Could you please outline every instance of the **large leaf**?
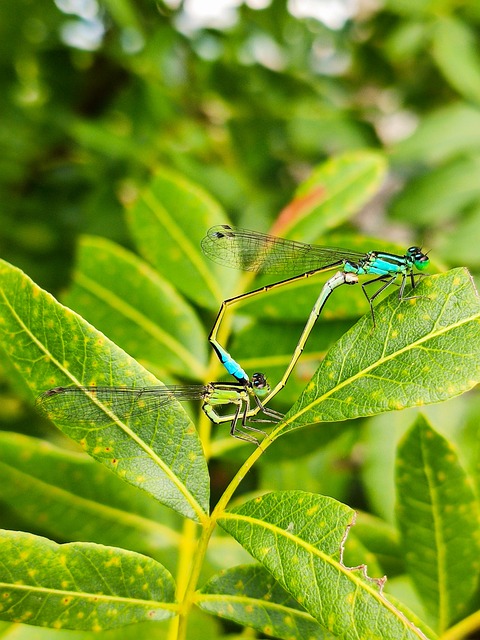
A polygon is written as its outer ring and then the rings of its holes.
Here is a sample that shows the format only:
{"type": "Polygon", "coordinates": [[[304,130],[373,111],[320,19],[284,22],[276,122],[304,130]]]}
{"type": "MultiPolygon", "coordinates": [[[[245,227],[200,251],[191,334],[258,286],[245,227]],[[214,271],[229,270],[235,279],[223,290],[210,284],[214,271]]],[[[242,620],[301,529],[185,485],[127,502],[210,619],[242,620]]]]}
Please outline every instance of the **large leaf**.
{"type": "Polygon", "coordinates": [[[343,420],[442,401],[460,394],[475,386],[480,380],[480,299],[467,269],[456,269],[444,274],[424,278],[415,291],[419,298],[400,302],[395,292],[376,309],[376,328],[372,329],[372,321],[369,315],[365,316],[332,347],[309,384],[282,424],[274,432],[274,437],[306,424],[343,420]]]}
{"type": "Polygon", "coordinates": [[[200,379],[205,378],[206,356],[206,337],[203,327],[194,311],[172,286],[138,257],[106,239],[85,235],[79,242],[76,267],[73,273],[73,284],[64,298],[64,302],[101,330],[134,357],[185,377],[200,379]]]}
{"type": "Polygon", "coordinates": [[[55,628],[101,631],[147,620],[165,620],[175,615],[177,607],[174,603],[175,589],[173,578],[163,566],[149,558],[129,551],[87,543],[72,543],[59,545],[44,538],[20,532],[0,531],[0,591],[2,603],[0,614],[1,619],[55,628]]]}
{"type": "Polygon", "coordinates": [[[381,185],[386,173],[386,160],[380,153],[369,151],[357,151],[344,154],[334,158],[317,167],[308,178],[299,187],[292,202],[283,210],[272,229],[274,235],[286,235],[293,240],[311,241],[329,229],[339,225],[360,209],[373,195],[381,185]]]}
{"type": "Polygon", "coordinates": [[[62,449],[44,441],[14,433],[0,432],[0,484],[2,488],[0,500],[21,517],[23,522],[41,532],[62,540],[93,541],[107,545],[113,545],[151,555],[156,554],[163,548],[171,548],[178,544],[178,525],[175,521],[175,514],[143,492],[122,481],[116,476],[84,454],[62,449]]]}
{"type": "Polygon", "coordinates": [[[477,177],[480,167],[480,155],[476,154],[466,157],[455,158],[446,164],[427,173],[411,181],[394,201],[391,208],[392,216],[402,221],[409,220],[413,223],[420,224],[431,224],[436,225],[452,218],[468,206],[480,202],[480,187],[477,177]]]}
{"type": "Polygon", "coordinates": [[[235,272],[215,266],[206,259],[200,248],[200,242],[209,226],[227,223],[227,219],[220,207],[210,196],[197,186],[180,176],[165,169],[157,171],[150,185],[145,189],[136,203],[128,213],[128,220],[130,229],[140,251],[158,271],[188,297],[203,306],[214,310],[232,291],[232,286],[236,279],[235,272]]]}
{"type": "Polygon", "coordinates": [[[459,462],[457,454],[450,444],[430,427],[424,418],[420,416],[413,428],[407,433],[398,450],[396,481],[397,487],[397,518],[402,537],[402,548],[407,567],[417,587],[418,592],[426,607],[437,620],[442,631],[465,613],[468,604],[478,585],[480,565],[480,516],[478,503],[473,490],[473,483],[466,475],[459,462]]]}
{"type": "Polygon", "coordinates": [[[272,577],[261,565],[246,565],[235,567],[211,578],[196,596],[196,604],[204,610],[275,637],[287,640],[303,640],[308,637],[318,640],[333,640],[334,636],[320,626],[272,577]]]}
{"type": "MultiPolygon", "coordinates": [[[[34,393],[56,386],[97,385],[143,387],[158,383],[155,378],[124,352],[74,312],[60,304],[49,294],[42,290],[19,270],[1,261],[0,266],[0,342],[16,368],[26,379],[34,393]]],[[[159,500],[186,516],[201,520],[208,509],[209,487],[206,464],[197,434],[186,415],[176,403],[158,410],[145,413],[139,407],[129,415],[114,415],[110,409],[98,401],[94,403],[90,396],[80,396],[78,400],[78,420],[70,416],[58,417],[57,426],[81,445],[89,455],[100,461],[126,481],[145,490],[159,500]],[[92,417],[82,421],[81,413],[87,406],[92,417]]]]}
{"type": "Polygon", "coordinates": [[[378,638],[412,639],[425,638],[424,634],[384,597],[382,590],[382,582],[369,578],[364,567],[349,568],[344,565],[342,556],[346,533],[354,520],[354,513],[352,509],[330,498],[300,491],[288,491],[268,494],[246,503],[238,508],[223,514],[218,523],[239,541],[318,622],[334,634],[347,640],[362,637],[372,637],[372,630],[378,638]]]}
{"type": "Polygon", "coordinates": [[[462,153],[477,152],[480,145],[480,110],[473,105],[462,102],[457,102],[443,106],[425,115],[412,135],[398,143],[392,150],[391,162],[416,163],[422,162],[430,164],[443,162],[462,153]]]}
{"type": "Polygon", "coordinates": [[[433,45],[432,49],[433,57],[448,83],[468,100],[480,105],[480,52],[476,33],[467,23],[452,17],[443,17],[437,21],[434,30],[433,45]]]}

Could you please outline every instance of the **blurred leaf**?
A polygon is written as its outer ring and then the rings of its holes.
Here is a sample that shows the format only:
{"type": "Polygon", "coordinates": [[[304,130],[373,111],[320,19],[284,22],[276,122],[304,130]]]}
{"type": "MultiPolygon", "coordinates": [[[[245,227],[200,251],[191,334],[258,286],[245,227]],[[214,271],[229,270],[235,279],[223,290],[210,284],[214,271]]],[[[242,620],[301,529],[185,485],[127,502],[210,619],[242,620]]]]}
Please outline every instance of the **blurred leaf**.
{"type": "Polygon", "coordinates": [[[421,53],[425,46],[426,39],[429,34],[429,25],[422,20],[418,20],[414,18],[398,22],[396,28],[389,34],[385,43],[385,49],[388,56],[391,60],[404,64],[405,60],[412,59],[421,53]]]}
{"type": "Polygon", "coordinates": [[[463,153],[476,153],[480,145],[480,109],[460,101],[430,111],[420,122],[413,134],[395,145],[391,156],[392,162],[434,164],[444,162],[463,153]]]}
{"type": "Polygon", "coordinates": [[[446,16],[437,19],[433,34],[432,51],[433,57],[442,73],[451,86],[463,96],[466,100],[471,101],[480,105],[480,53],[478,47],[478,37],[467,23],[457,18],[446,16]]]}
{"type": "Polygon", "coordinates": [[[260,472],[260,490],[267,491],[274,487],[278,490],[291,490],[300,487],[305,491],[320,492],[340,500],[350,498],[352,485],[356,481],[352,477],[354,448],[358,437],[358,431],[354,423],[340,423],[334,424],[330,423],[327,428],[319,430],[316,424],[303,430],[300,439],[294,432],[286,438],[278,439],[274,447],[270,447],[262,459],[263,463],[260,472]],[[288,450],[292,454],[288,458],[288,450]]]}
{"type": "Polygon", "coordinates": [[[399,445],[396,476],[397,482],[397,518],[402,537],[402,548],[408,570],[426,607],[438,619],[440,630],[445,630],[466,611],[469,601],[478,587],[480,544],[480,514],[472,483],[460,465],[453,447],[430,427],[422,416],[399,445]]]}
{"type": "Polygon", "coordinates": [[[200,379],[205,378],[206,356],[206,337],[204,329],[194,311],[177,292],[170,283],[162,278],[144,262],[121,247],[105,239],[85,235],[79,243],[76,268],[73,274],[73,285],[64,297],[64,302],[101,330],[134,357],[161,367],[184,377],[200,379]]]}
{"type": "Polygon", "coordinates": [[[466,269],[456,269],[444,274],[425,278],[415,291],[419,298],[408,301],[399,301],[397,294],[392,294],[376,311],[376,328],[372,332],[372,320],[366,315],[331,348],[311,382],[287,416],[286,420],[271,433],[275,437],[301,426],[318,422],[343,420],[442,401],[460,394],[473,387],[480,380],[479,335],[480,299],[466,269]]]}
{"type": "Polygon", "coordinates": [[[120,25],[126,29],[135,29],[140,32],[142,31],[141,23],[138,18],[137,12],[135,4],[132,0],[104,0],[105,5],[112,16],[120,25]]]}
{"type": "Polygon", "coordinates": [[[211,578],[196,597],[196,604],[203,610],[255,629],[264,634],[287,640],[311,638],[329,640],[335,637],[322,627],[307,613],[299,605],[272,577],[262,566],[256,565],[236,566],[211,578]]]}
{"type": "Polygon", "coordinates": [[[480,155],[457,158],[442,166],[412,180],[392,203],[391,208],[391,215],[396,219],[415,221],[418,224],[430,224],[434,226],[446,220],[453,218],[466,207],[473,203],[478,204],[480,200],[480,184],[478,178],[480,170],[480,155]]]}
{"type": "Polygon", "coordinates": [[[42,531],[65,540],[93,541],[107,545],[118,545],[135,551],[153,554],[162,548],[175,546],[178,542],[178,534],[174,525],[173,513],[142,492],[135,489],[84,455],[64,450],[46,442],[18,434],[0,432],[0,480],[2,487],[1,502],[8,505],[32,526],[41,527],[42,531]]]}
{"type": "Polygon", "coordinates": [[[381,154],[371,151],[356,151],[338,156],[315,168],[309,178],[300,185],[293,200],[280,214],[271,230],[272,234],[286,236],[291,239],[310,242],[330,228],[338,226],[357,212],[373,195],[380,187],[385,177],[387,168],[385,159],[381,154]]]}
{"type": "MultiPolygon", "coordinates": [[[[115,415],[108,407],[86,395],[77,398],[79,405],[57,420],[56,424],[67,435],[81,444],[87,453],[104,464],[126,481],[141,488],[178,512],[197,520],[203,519],[208,508],[209,487],[206,465],[198,435],[185,414],[177,404],[155,412],[145,413],[138,407],[128,415],[115,415]],[[90,417],[83,421],[81,413],[88,406],[90,417]]],[[[97,385],[143,387],[159,383],[129,356],[79,316],[59,303],[36,285],[19,270],[0,261],[0,342],[13,363],[35,393],[56,386],[97,385]]]]}
{"type": "MultiPolygon", "coordinates": [[[[362,511],[357,513],[357,516],[354,529],[347,539],[345,547],[346,560],[351,564],[348,553],[352,536],[359,540],[367,551],[374,556],[376,560],[382,567],[381,571],[387,575],[389,582],[393,575],[404,572],[404,567],[402,559],[398,533],[393,526],[381,519],[368,513],[362,511]]],[[[364,556],[364,560],[370,568],[371,560],[364,556]]]]}
{"type": "Polygon", "coordinates": [[[346,639],[356,639],[372,632],[372,620],[375,620],[375,632],[380,638],[426,638],[423,634],[383,596],[381,584],[367,576],[365,567],[347,568],[342,561],[342,550],[346,534],[354,520],[354,513],[350,508],[327,497],[300,491],[291,491],[266,494],[224,514],[219,520],[219,524],[239,541],[316,620],[334,634],[346,639]]]}
{"type": "Polygon", "coordinates": [[[165,620],[175,615],[175,586],[172,576],[159,564],[151,559],[129,551],[86,543],[73,543],[60,545],[43,538],[20,532],[2,531],[0,535],[1,569],[0,588],[3,604],[0,614],[1,619],[55,628],[80,629],[100,631],[146,620],[165,620]]]}
{"type": "Polygon", "coordinates": [[[149,187],[145,189],[138,200],[128,213],[129,226],[139,250],[154,267],[188,297],[204,307],[215,309],[232,291],[232,287],[236,277],[234,272],[217,267],[205,258],[200,248],[200,241],[211,226],[229,222],[218,204],[205,192],[179,175],[162,168],[157,171],[149,187]]]}
{"type": "Polygon", "coordinates": [[[348,150],[357,149],[365,149],[368,144],[375,144],[374,136],[371,130],[366,124],[351,118],[349,114],[339,110],[334,106],[321,103],[316,99],[302,100],[300,97],[296,104],[291,105],[292,113],[288,115],[286,124],[288,137],[291,141],[298,155],[310,154],[313,158],[317,159],[319,148],[327,148],[331,153],[336,155],[348,150]]]}
{"type": "Polygon", "coordinates": [[[452,264],[459,264],[471,267],[480,268],[480,252],[477,250],[480,245],[480,202],[476,202],[473,207],[460,218],[455,221],[455,226],[446,233],[439,233],[436,244],[435,251],[441,255],[452,264]]]}
{"type": "MultiPolygon", "coordinates": [[[[391,11],[402,15],[413,16],[425,14],[428,14],[431,9],[432,5],[432,0],[386,0],[385,6],[391,11]]],[[[433,0],[434,4],[436,0],[433,0]]]]}
{"type": "Polygon", "coordinates": [[[407,409],[403,411],[382,413],[363,422],[360,444],[362,452],[360,475],[361,473],[362,486],[370,510],[392,525],[395,521],[395,489],[393,468],[395,463],[396,449],[399,438],[407,431],[416,415],[416,409],[407,409]]]}

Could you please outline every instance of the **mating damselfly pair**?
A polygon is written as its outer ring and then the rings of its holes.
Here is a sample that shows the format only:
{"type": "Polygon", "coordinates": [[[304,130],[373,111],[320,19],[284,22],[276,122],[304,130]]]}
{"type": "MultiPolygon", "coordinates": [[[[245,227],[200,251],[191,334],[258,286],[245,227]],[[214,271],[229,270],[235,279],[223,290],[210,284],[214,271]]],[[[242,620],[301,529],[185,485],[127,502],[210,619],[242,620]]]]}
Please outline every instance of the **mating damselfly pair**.
{"type": "Polygon", "coordinates": [[[412,246],[402,255],[379,251],[361,253],[339,248],[319,246],[280,238],[227,225],[220,225],[210,229],[202,242],[202,249],[209,258],[224,266],[266,274],[294,274],[274,283],[224,301],[209,336],[209,341],[226,370],[235,378],[235,382],[212,382],[205,385],[183,385],[148,387],[141,389],[118,387],[58,387],[42,393],[37,402],[40,410],[53,420],[67,420],[96,423],[101,420],[127,419],[141,412],[157,410],[174,401],[200,400],[203,410],[213,423],[231,422],[230,434],[238,439],[259,443],[249,431],[264,432],[251,426],[249,422],[279,422],[284,415],[265,406],[285,385],[303,350],[315,323],[331,293],[341,285],[353,285],[359,283],[359,276],[375,276],[360,284],[369,303],[374,327],[375,321],[373,301],[400,276],[399,300],[408,300],[416,296],[404,296],[407,279],[415,289],[418,279],[429,263],[429,258],[418,246],[412,246]],[[241,301],[336,268],[340,269],[325,284],[313,307],[287,368],[272,390],[263,373],[254,373],[251,379],[239,364],[218,341],[218,332],[227,309],[241,301]],[[216,409],[230,404],[236,407],[234,414],[222,415],[216,409]],[[382,284],[370,297],[366,287],[376,282],[382,284]],[[263,420],[255,417],[263,412],[263,420]]]}

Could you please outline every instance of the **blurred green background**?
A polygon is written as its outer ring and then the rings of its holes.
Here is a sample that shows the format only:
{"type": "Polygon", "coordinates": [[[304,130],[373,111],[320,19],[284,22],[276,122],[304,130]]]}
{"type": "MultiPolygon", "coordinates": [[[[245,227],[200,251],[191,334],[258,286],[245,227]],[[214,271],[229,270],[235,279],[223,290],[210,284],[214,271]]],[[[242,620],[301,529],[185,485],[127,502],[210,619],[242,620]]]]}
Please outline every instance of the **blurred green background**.
{"type": "Polygon", "coordinates": [[[54,292],[67,283],[77,236],[82,231],[106,236],[130,246],[122,212],[159,164],[175,169],[202,185],[222,203],[237,224],[264,230],[290,199],[297,183],[309,175],[312,166],[339,152],[366,147],[386,151],[392,168],[382,190],[354,222],[362,233],[403,243],[417,240],[447,264],[480,268],[480,86],[480,4],[453,0],[326,0],[322,1],[232,0],[169,2],[118,0],[21,0],[0,6],[1,84],[0,256],[25,270],[36,282],[54,292]]]}

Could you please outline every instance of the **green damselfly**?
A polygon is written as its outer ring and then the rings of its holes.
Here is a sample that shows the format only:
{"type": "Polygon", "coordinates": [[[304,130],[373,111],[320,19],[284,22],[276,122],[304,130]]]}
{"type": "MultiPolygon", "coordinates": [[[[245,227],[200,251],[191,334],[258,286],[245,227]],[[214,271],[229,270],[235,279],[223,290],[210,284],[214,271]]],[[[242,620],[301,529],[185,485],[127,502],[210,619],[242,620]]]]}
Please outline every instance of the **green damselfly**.
{"type": "Polygon", "coordinates": [[[425,274],[413,272],[416,268],[419,272],[428,267],[429,259],[420,247],[412,246],[402,255],[379,251],[361,253],[340,248],[319,246],[280,238],[249,230],[236,228],[228,225],[220,225],[211,228],[202,242],[202,250],[211,260],[228,267],[267,274],[281,274],[292,273],[296,275],[224,301],[209,336],[209,340],[223,365],[238,381],[248,384],[249,378],[242,368],[218,342],[218,331],[227,308],[252,297],[335,268],[342,269],[326,282],[311,312],[286,371],[277,385],[263,398],[264,405],[284,387],[288,378],[303,350],[309,335],[328,298],[335,289],[344,284],[352,285],[359,283],[359,276],[370,275],[376,276],[360,285],[369,303],[374,327],[375,321],[373,301],[401,275],[399,300],[408,300],[418,296],[404,296],[407,279],[411,280],[412,290],[416,285],[415,279],[425,274]],[[365,287],[375,282],[383,283],[370,297],[365,287]]]}
{"type": "Polygon", "coordinates": [[[139,388],[108,386],[79,386],[57,387],[43,392],[37,399],[36,406],[41,413],[54,421],[65,421],[82,424],[89,423],[97,427],[105,426],[118,420],[125,421],[138,418],[149,412],[160,410],[165,406],[175,401],[201,401],[202,409],[212,422],[216,424],[231,422],[230,434],[235,438],[258,444],[257,438],[244,431],[254,431],[265,435],[264,432],[249,425],[248,419],[262,411],[267,418],[251,420],[254,422],[277,422],[284,418],[282,414],[263,406],[261,399],[271,391],[270,387],[263,373],[254,373],[248,385],[238,382],[212,382],[205,385],[194,384],[188,385],[155,386],[139,388]],[[237,406],[233,415],[220,415],[216,409],[228,405],[237,406]]]}

